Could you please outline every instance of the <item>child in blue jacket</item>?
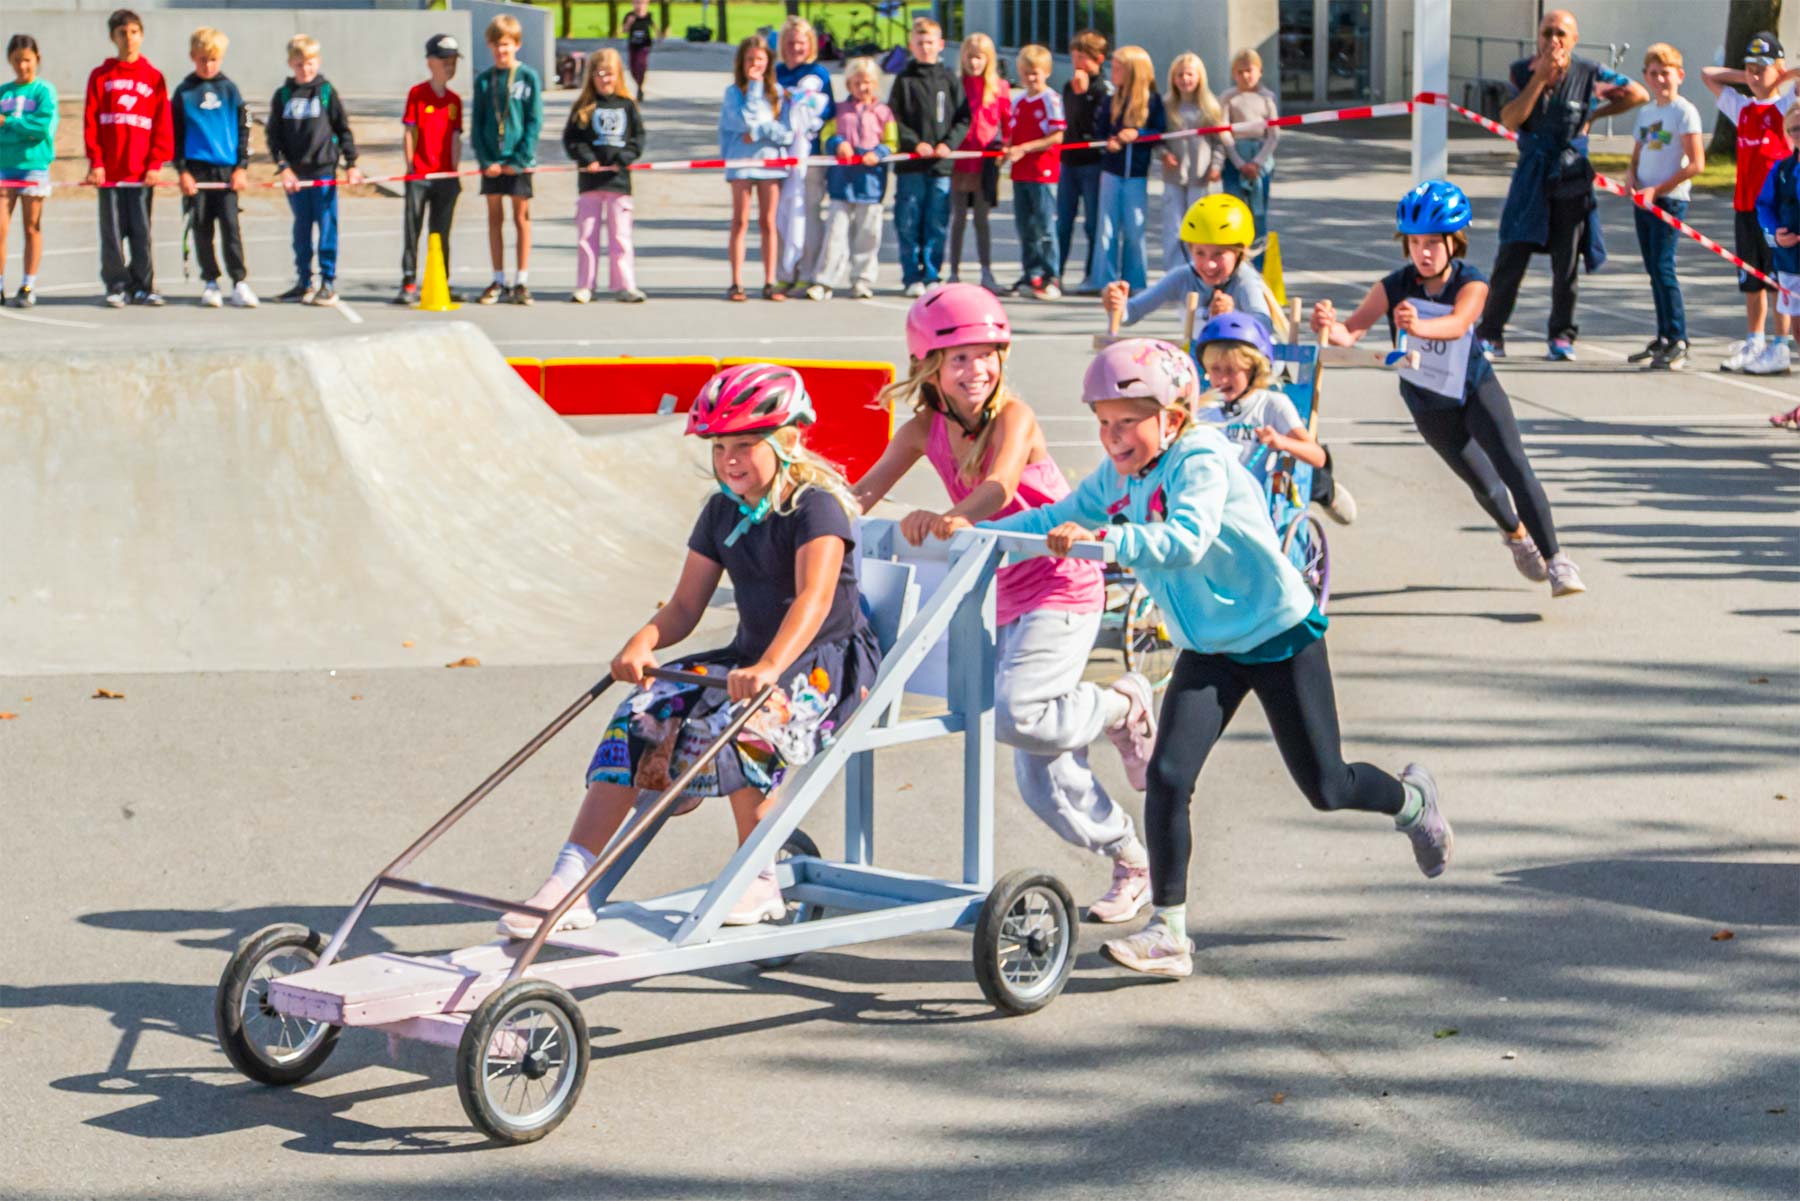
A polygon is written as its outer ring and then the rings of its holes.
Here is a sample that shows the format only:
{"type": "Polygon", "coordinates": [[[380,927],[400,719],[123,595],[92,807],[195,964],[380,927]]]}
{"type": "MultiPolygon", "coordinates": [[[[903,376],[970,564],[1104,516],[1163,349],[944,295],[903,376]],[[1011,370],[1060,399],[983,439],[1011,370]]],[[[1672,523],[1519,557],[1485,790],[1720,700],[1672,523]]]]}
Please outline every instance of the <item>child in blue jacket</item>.
{"type": "MultiPolygon", "coordinates": [[[[1773,270],[1782,289],[1776,296],[1777,312],[1790,317],[1800,316],[1800,149],[1796,150],[1767,173],[1756,206],[1756,216],[1766,239],[1773,249],[1773,270]]],[[[1784,117],[1784,129],[1793,145],[1800,148],[1800,104],[1796,104],[1784,117]]],[[[1800,405],[1789,411],[1769,419],[1772,425],[1800,431],[1800,405]]]]}
{"type": "Polygon", "coordinates": [[[1428,877],[1440,876],[1450,860],[1453,837],[1430,773],[1415,763],[1396,778],[1367,763],[1346,764],[1342,754],[1332,678],[1323,637],[1327,624],[1300,575],[1283,554],[1268,519],[1264,495],[1222,434],[1191,424],[1198,393],[1195,364],[1179,347],[1152,339],[1128,339],[1110,345],[1089,365],[1082,398],[1094,410],[1108,459],[1062,501],[981,524],[986,528],[1047,535],[1051,552],[1064,553],[1077,541],[1106,541],[1161,607],[1173,641],[1182,648],[1165,695],[1156,745],[1149,764],[1144,822],[1156,916],[1138,933],[1102,944],[1106,954],[1125,967],[1156,975],[1184,977],[1192,973],[1192,945],[1186,933],[1185,892],[1191,841],[1188,806],[1203,763],[1244,699],[1254,692],[1266,713],[1287,769],[1316,809],[1387,813],[1410,839],[1418,867],[1428,877]]]}

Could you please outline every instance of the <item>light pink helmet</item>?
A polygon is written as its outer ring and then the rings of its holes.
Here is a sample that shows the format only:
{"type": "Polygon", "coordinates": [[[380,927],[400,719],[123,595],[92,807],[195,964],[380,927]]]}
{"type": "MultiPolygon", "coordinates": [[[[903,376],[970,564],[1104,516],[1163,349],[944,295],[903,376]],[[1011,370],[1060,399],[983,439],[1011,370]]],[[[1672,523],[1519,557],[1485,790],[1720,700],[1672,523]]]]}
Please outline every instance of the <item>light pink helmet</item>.
{"type": "Polygon", "coordinates": [[[724,368],[707,381],[689,412],[685,433],[707,437],[769,432],[791,425],[810,425],[815,419],[815,409],[802,379],[793,368],[766,363],[753,363],[724,368]]]}
{"type": "Polygon", "coordinates": [[[1010,344],[1011,339],[1010,322],[998,298],[983,288],[972,284],[952,283],[931,290],[915,301],[907,314],[906,333],[909,354],[916,361],[935,350],[982,343],[1010,344]]]}
{"type": "Polygon", "coordinates": [[[1197,393],[1197,372],[1192,359],[1182,350],[1170,343],[1150,338],[1132,338],[1111,343],[1092,360],[1084,375],[1082,399],[1089,407],[1098,401],[1112,399],[1150,399],[1165,409],[1180,401],[1192,401],[1197,393]]]}

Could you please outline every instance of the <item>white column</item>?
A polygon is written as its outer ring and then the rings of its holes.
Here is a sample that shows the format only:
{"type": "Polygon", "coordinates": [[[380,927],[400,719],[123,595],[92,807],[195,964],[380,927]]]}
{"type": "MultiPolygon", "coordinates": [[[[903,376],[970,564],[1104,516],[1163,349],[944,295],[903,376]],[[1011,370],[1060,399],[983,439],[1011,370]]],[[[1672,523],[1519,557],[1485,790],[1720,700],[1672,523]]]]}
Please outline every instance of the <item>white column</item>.
{"type": "MultiPolygon", "coordinates": [[[[1451,19],[1451,0],[1413,0],[1412,80],[1414,92],[1448,93],[1451,19]]],[[[1413,111],[1411,167],[1414,181],[1446,177],[1448,173],[1447,150],[1448,109],[1440,105],[1420,106],[1413,111]]]]}

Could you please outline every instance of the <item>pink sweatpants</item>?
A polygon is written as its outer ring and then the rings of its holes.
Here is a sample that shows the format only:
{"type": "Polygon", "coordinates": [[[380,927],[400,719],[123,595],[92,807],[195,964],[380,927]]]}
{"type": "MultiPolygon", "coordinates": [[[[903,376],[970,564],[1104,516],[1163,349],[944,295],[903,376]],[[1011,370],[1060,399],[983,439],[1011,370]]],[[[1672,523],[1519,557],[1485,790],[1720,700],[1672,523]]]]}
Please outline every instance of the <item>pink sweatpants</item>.
{"type": "Polygon", "coordinates": [[[634,256],[632,240],[633,220],[633,196],[602,190],[578,194],[576,215],[578,263],[577,287],[592,290],[597,285],[602,235],[606,236],[610,291],[618,291],[635,288],[634,256]]]}

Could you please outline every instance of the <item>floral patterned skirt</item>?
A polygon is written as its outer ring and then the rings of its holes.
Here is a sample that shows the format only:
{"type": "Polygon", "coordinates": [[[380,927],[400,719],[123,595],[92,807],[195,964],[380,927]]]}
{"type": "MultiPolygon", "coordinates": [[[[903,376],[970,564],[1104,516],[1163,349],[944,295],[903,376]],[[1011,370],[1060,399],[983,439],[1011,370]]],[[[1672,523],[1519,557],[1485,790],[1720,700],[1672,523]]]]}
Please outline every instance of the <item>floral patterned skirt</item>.
{"type": "MultiPolygon", "coordinates": [[[[780,785],[788,769],[802,766],[833,742],[836,732],[864,698],[878,671],[879,651],[872,633],[864,626],[845,642],[814,644],[787,669],[780,687],[723,751],[694,779],[684,795],[695,799],[727,795],[747,786],[768,794],[780,785]]],[[[587,770],[587,783],[602,782],[661,792],[701,757],[738,712],[724,691],[656,679],[632,692],[617,708],[587,770]]],[[[740,655],[728,649],[695,654],[666,665],[671,668],[721,677],[745,663],[740,655]]]]}

